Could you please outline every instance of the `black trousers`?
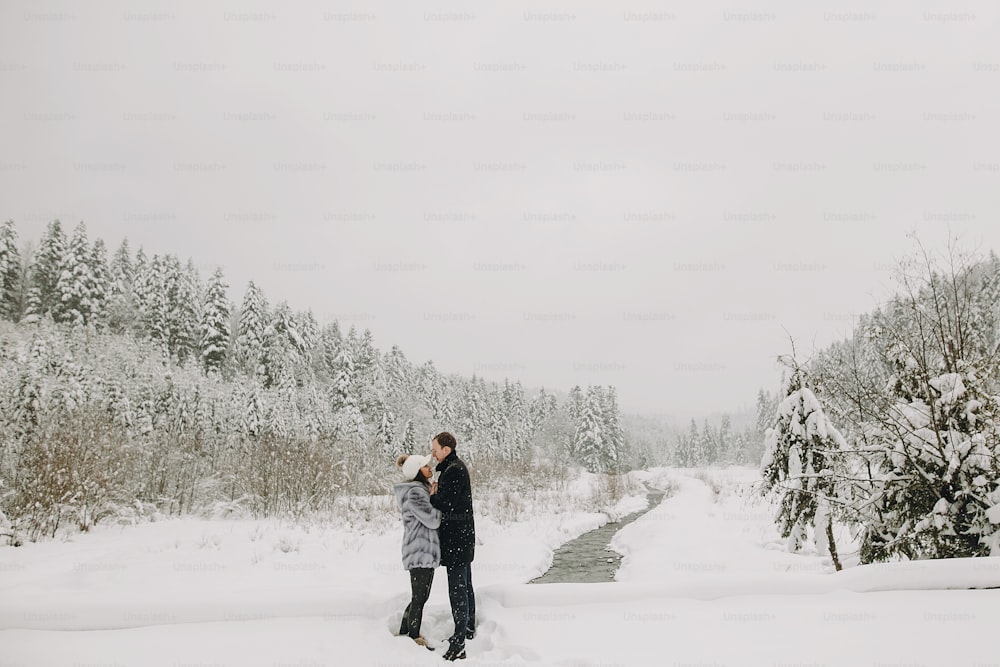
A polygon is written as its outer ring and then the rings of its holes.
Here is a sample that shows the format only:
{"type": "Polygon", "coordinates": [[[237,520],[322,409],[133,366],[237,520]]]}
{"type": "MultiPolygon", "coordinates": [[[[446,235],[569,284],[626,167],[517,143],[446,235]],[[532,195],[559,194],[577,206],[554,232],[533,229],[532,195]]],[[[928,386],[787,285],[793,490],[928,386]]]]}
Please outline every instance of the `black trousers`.
{"type": "Polygon", "coordinates": [[[414,639],[420,636],[421,625],[424,606],[428,599],[431,589],[435,570],[431,568],[414,568],[409,570],[411,586],[411,600],[403,614],[399,634],[402,635],[407,634],[414,639]]]}
{"type": "Polygon", "coordinates": [[[472,580],[471,563],[446,567],[449,585],[449,597],[455,629],[454,635],[448,640],[452,646],[460,648],[464,647],[467,632],[475,631],[476,621],[476,612],[475,597],[472,580]]]}

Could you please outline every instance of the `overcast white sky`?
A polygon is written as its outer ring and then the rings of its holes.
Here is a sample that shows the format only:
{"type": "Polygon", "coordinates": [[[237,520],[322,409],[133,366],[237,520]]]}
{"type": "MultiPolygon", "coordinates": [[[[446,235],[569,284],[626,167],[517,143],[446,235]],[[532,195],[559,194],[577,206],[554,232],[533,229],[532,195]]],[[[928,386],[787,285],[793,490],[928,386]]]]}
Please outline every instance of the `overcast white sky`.
{"type": "Polygon", "coordinates": [[[983,251],[1000,246],[999,44],[995,3],[757,3],[435,2],[429,3],[11,2],[0,4],[0,124],[0,217],[15,219],[22,239],[37,239],[47,222],[58,217],[69,229],[81,219],[114,249],[126,234],[135,248],[193,258],[205,275],[221,264],[238,302],[249,279],[256,279],[270,299],[370,329],[381,348],[398,344],[416,364],[432,358],[441,370],[566,389],[574,384],[615,384],[625,410],[685,416],[736,408],[779,380],[774,355],[788,351],[788,333],[805,349],[833,341],[889,290],[891,264],[912,247],[904,235],[914,229],[929,246],[942,245],[949,229],[983,251]]]}

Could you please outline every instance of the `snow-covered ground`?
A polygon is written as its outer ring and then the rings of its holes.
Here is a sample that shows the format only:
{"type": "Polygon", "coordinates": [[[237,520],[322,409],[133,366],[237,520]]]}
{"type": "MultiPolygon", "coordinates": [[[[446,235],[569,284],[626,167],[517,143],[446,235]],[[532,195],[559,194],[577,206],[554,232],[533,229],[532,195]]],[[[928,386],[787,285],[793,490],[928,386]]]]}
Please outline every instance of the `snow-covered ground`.
{"type": "MultiPolygon", "coordinates": [[[[468,643],[468,664],[539,665],[862,665],[991,666],[1000,664],[994,636],[1000,617],[1000,590],[968,590],[1000,586],[1000,558],[855,567],[833,574],[823,557],[785,554],[764,507],[754,505],[745,491],[754,471],[708,471],[718,493],[687,471],[659,470],[638,474],[653,485],[670,483],[676,493],[616,535],[614,546],[626,556],[614,584],[524,584],[548,568],[554,547],[604,523],[607,516],[539,496],[513,522],[495,498],[478,498],[480,542],[473,570],[479,603],[480,635],[468,643]]],[[[126,528],[101,527],[68,540],[0,549],[0,665],[269,665],[438,665],[441,657],[393,635],[408,597],[408,578],[399,565],[399,528],[390,515],[374,513],[369,523],[290,525],[274,521],[175,519],[126,528]]],[[[452,631],[442,568],[425,611],[424,635],[439,643],[452,631]]],[[[563,492],[579,505],[586,504],[592,480],[584,480],[563,492]]],[[[621,515],[644,505],[643,497],[631,497],[619,502],[612,512],[621,515]]]]}

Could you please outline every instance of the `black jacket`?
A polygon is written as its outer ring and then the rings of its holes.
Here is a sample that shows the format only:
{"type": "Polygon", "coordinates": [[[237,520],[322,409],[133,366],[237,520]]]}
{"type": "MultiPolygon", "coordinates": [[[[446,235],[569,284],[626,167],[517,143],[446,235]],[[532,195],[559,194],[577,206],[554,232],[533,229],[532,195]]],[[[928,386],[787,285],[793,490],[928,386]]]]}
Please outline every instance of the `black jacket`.
{"type": "Polygon", "coordinates": [[[442,512],[439,534],[441,553],[441,565],[446,566],[462,565],[473,561],[475,548],[475,528],[470,476],[464,462],[459,459],[455,452],[451,452],[437,467],[441,470],[438,480],[437,492],[430,496],[432,506],[442,512]]]}

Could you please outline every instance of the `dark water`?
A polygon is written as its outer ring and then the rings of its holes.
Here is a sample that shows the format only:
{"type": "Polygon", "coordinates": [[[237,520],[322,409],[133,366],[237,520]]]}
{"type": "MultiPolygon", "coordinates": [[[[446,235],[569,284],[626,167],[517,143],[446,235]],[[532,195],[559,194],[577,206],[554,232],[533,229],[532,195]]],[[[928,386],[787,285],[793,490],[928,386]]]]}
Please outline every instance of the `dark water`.
{"type": "Polygon", "coordinates": [[[553,563],[547,573],[529,583],[596,583],[613,581],[613,576],[620,564],[622,556],[609,548],[609,543],[616,532],[658,505],[664,497],[664,491],[647,487],[648,508],[629,515],[617,522],[610,522],[567,543],[555,551],[553,563]]]}

